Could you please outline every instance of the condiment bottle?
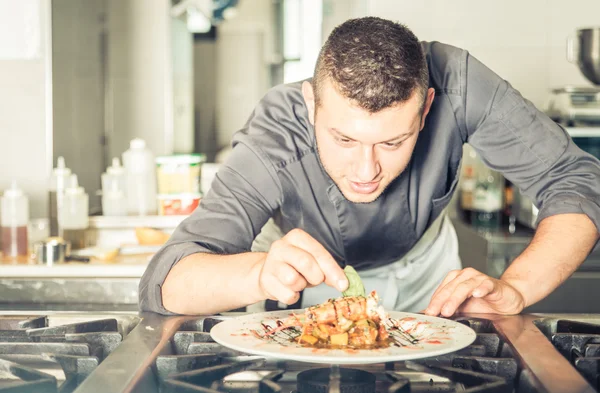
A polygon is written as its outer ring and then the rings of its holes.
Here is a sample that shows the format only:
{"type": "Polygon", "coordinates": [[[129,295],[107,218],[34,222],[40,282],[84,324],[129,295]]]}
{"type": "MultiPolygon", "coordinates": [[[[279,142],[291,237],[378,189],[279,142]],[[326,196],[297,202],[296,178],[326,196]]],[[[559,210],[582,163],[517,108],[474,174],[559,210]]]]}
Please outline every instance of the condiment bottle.
{"type": "Polygon", "coordinates": [[[89,197],[83,188],[78,185],[77,175],[72,175],[69,187],[65,189],[61,220],[60,220],[63,230],[63,238],[71,243],[73,249],[77,249],[85,247],[84,231],[89,227],[89,197]]]}
{"type": "Polygon", "coordinates": [[[63,229],[86,229],[89,224],[89,196],[85,192],[84,188],[78,185],[78,180],[77,175],[72,175],[69,187],[65,189],[62,220],[61,221],[63,229]]]}
{"type": "Polygon", "coordinates": [[[62,229],[60,225],[61,210],[63,201],[64,191],[68,184],[72,173],[70,169],[66,167],[64,158],[62,156],[57,159],[57,167],[53,169],[50,185],[49,196],[49,205],[50,236],[62,236],[62,229]]]}
{"type": "Polygon", "coordinates": [[[126,184],[126,177],[125,168],[120,165],[119,157],[113,158],[112,166],[108,167],[106,172],[102,174],[102,207],[104,216],[123,216],[127,214],[126,184]]]}
{"type": "Polygon", "coordinates": [[[141,139],[135,139],[130,142],[130,148],[123,153],[123,161],[126,172],[126,180],[127,184],[126,193],[128,212],[131,215],[154,215],[157,211],[157,185],[154,154],[146,147],[145,141],[141,139]]]}
{"type": "Polygon", "coordinates": [[[18,188],[17,183],[13,181],[11,188],[5,191],[1,201],[0,219],[2,230],[2,250],[4,257],[9,259],[22,257],[26,257],[28,253],[28,241],[27,236],[29,216],[29,205],[27,196],[18,188]]]}

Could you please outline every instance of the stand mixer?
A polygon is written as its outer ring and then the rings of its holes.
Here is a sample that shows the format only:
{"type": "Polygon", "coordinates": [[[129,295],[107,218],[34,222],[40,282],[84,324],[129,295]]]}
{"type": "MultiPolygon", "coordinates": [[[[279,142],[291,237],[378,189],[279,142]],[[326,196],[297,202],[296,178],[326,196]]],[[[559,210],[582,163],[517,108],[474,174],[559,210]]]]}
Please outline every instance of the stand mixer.
{"type": "Polygon", "coordinates": [[[552,119],[569,127],[580,125],[600,125],[600,28],[586,28],[577,30],[576,37],[569,37],[567,44],[567,60],[578,65],[581,72],[594,86],[583,87],[575,86],[568,86],[552,90],[552,95],[547,104],[546,112],[552,119]]]}

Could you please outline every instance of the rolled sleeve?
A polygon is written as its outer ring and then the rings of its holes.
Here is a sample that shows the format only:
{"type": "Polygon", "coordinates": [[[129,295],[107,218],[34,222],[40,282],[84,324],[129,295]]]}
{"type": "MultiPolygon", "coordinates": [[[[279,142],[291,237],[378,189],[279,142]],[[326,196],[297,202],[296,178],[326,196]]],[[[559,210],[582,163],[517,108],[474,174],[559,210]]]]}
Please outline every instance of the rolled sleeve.
{"type": "Polygon", "coordinates": [[[508,83],[472,56],[467,55],[464,72],[465,77],[464,112],[465,126],[468,136],[468,141],[479,154],[483,162],[492,169],[500,172],[534,202],[539,209],[538,221],[553,215],[571,213],[585,214],[591,219],[600,232],[600,161],[596,158],[578,148],[564,129],[539,110],[508,83]]]}
{"type": "Polygon", "coordinates": [[[275,171],[254,147],[243,143],[237,143],[234,148],[228,161],[220,169],[208,192],[194,213],[179,225],[169,240],[151,260],[141,280],[139,287],[140,310],[168,314],[172,314],[163,307],[161,288],[169,272],[178,261],[190,255],[200,253],[235,254],[249,251],[254,239],[279,205],[281,190],[275,171]]]}

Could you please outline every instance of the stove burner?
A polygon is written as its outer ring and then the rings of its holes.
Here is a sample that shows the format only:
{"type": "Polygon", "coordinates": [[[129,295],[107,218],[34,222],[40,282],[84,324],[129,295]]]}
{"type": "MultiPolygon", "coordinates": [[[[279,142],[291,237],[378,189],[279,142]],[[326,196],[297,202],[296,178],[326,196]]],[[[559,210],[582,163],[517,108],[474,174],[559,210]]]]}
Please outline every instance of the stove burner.
{"type": "Polygon", "coordinates": [[[114,350],[123,341],[117,320],[112,318],[52,326],[50,327],[47,316],[0,316],[0,392],[18,393],[23,392],[29,393],[34,392],[41,393],[72,392],[93,372],[100,362],[114,350]],[[53,375],[57,370],[64,375],[64,381],[53,375]]]}
{"type": "Polygon", "coordinates": [[[341,369],[335,365],[330,368],[311,369],[300,372],[297,377],[297,389],[299,393],[374,393],[376,389],[376,377],[371,373],[360,370],[345,368],[341,369]]]}

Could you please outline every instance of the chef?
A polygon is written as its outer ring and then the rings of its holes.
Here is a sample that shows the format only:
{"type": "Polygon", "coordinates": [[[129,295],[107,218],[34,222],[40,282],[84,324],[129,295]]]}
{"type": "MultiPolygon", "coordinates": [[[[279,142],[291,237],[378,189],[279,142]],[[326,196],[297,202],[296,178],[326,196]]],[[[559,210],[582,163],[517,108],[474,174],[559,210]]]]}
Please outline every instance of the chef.
{"type": "Polygon", "coordinates": [[[312,80],[274,87],[260,101],[243,128],[234,136],[232,151],[197,210],[180,224],[166,245],[152,259],[140,283],[140,309],[167,314],[210,314],[252,305],[304,307],[336,297],[349,286],[342,267],[351,264],[359,273],[367,290],[377,290],[386,308],[448,316],[458,311],[515,314],[547,296],[575,271],[598,241],[600,228],[600,161],[578,149],[566,132],[520,95],[518,91],[466,51],[437,42],[420,42],[407,27],[381,18],[368,17],[346,21],[332,32],[320,53],[312,80]],[[455,232],[445,212],[457,185],[464,143],[470,143],[485,163],[515,184],[539,206],[539,224],[531,243],[498,280],[461,265],[455,232]]]}

